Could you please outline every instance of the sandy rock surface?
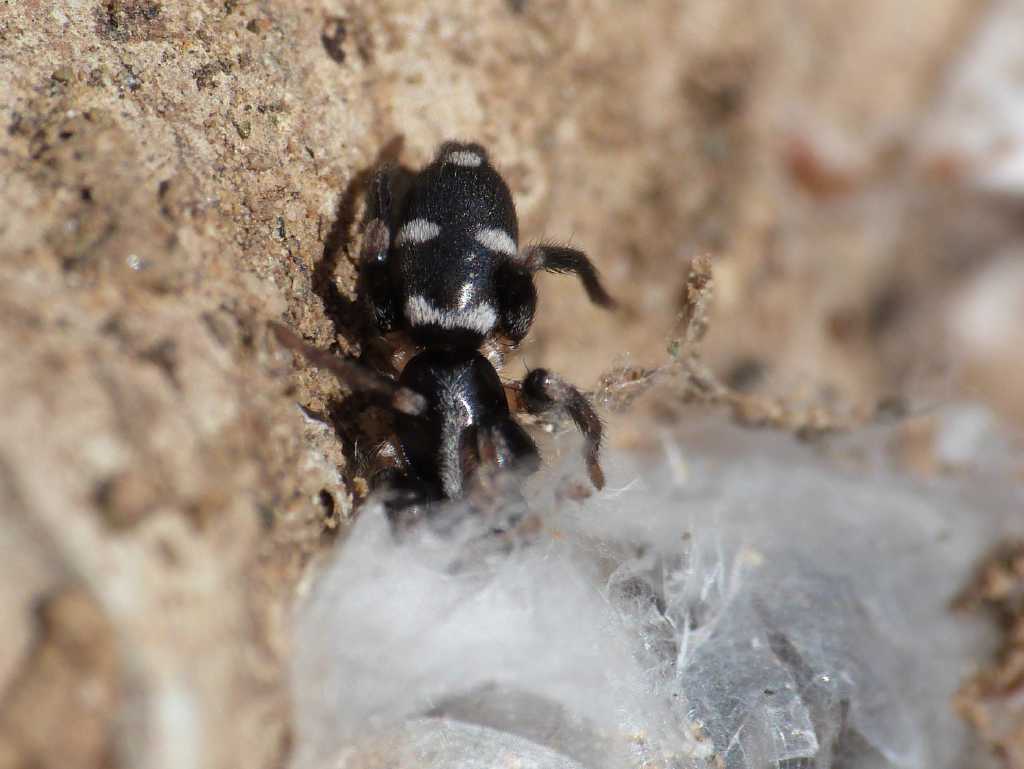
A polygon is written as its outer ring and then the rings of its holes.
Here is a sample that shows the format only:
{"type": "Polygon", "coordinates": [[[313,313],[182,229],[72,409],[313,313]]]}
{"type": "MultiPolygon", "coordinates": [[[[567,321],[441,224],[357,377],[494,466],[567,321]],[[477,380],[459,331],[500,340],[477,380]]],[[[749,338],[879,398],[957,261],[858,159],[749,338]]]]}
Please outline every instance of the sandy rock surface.
{"type": "MultiPolygon", "coordinates": [[[[381,0],[3,0],[0,9],[0,575],[0,767],[272,767],[288,761],[289,717],[283,662],[288,656],[288,609],[305,567],[344,526],[364,488],[356,458],[366,426],[339,405],[343,390],[329,376],[296,367],[266,332],[267,320],[283,320],[314,344],[358,355],[365,331],[354,293],[363,192],[379,161],[423,165],[441,140],[456,137],[484,142],[514,190],[524,238],[565,240],[588,250],[625,308],[615,315],[592,308],[571,278],[542,277],[539,321],[522,354],[588,387],[616,361],[659,362],[680,302],[690,258],[713,252],[719,293],[706,354],[721,373],[783,389],[811,381],[806,394],[870,402],[903,386],[917,369],[901,357],[979,256],[934,260],[950,243],[931,223],[946,206],[975,205],[954,193],[907,203],[904,186],[921,172],[907,147],[951,56],[979,10],[971,0],[835,2],[538,0],[381,0]],[[886,227],[864,228],[881,210],[886,227]],[[906,227],[894,213],[914,213],[906,227]]],[[[1000,243],[1007,227],[997,213],[957,230],[963,242],[1000,243]]]]}

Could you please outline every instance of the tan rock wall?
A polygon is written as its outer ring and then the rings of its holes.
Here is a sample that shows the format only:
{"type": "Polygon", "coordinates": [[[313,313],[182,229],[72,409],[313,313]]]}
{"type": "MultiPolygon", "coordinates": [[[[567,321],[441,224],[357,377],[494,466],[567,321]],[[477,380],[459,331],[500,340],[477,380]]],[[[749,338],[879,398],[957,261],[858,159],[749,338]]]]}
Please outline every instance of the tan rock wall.
{"type": "Polygon", "coordinates": [[[458,136],[485,142],[514,188],[525,238],[568,240],[589,250],[626,309],[609,316],[589,306],[573,280],[544,276],[539,323],[523,354],[587,385],[624,354],[639,362],[657,361],[678,306],[689,259],[708,249],[717,255],[720,296],[708,349],[723,368],[752,355],[805,366],[857,395],[873,395],[882,376],[876,354],[836,347],[822,330],[842,295],[861,313],[892,256],[889,239],[866,244],[857,224],[864,202],[832,204],[830,194],[873,172],[914,127],[953,45],[972,20],[976,3],[717,0],[503,0],[434,2],[335,0],[34,0],[0,4],[0,498],[3,516],[1,584],[5,629],[0,645],[0,766],[271,767],[288,755],[287,610],[303,567],[352,509],[352,461],[359,429],[333,410],[342,390],[328,377],[294,368],[266,337],[265,321],[282,318],[315,343],[353,353],[360,347],[353,296],[362,185],[378,159],[421,165],[441,140],[458,136]]]}

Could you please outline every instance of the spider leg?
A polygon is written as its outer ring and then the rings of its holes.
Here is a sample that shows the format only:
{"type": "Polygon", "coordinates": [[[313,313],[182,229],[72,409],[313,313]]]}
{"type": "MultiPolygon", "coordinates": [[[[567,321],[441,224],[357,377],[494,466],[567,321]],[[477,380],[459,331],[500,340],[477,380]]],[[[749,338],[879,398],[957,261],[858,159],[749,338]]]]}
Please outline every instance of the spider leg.
{"type": "Polygon", "coordinates": [[[511,345],[507,343],[503,343],[495,339],[485,339],[481,345],[479,351],[488,361],[494,369],[499,371],[504,367],[506,354],[511,345]]]}
{"type": "Polygon", "coordinates": [[[603,287],[598,271],[584,252],[571,248],[547,244],[538,244],[524,248],[518,260],[532,273],[542,270],[563,274],[576,274],[579,278],[592,302],[606,308],[615,308],[616,302],[603,287]]]}
{"type": "Polygon", "coordinates": [[[466,482],[466,498],[474,512],[489,521],[494,531],[509,531],[526,515],[527,505],[522,489],[523,477],[537,471],[540,466],[540,455],[532,438],[514,419],[508,417],[493,424],[482,426],[472,426],[466,430],[460,443],[463,472],[466,482]]]}
{"type": "Polygon", "coordinates": [[[376,470],[371,480],[371,486],[375,493],[379,492],[388,519],[396,536],[400,536],[410,531],[429,518],[433,499],[429,485],[396,464],[376,470]]]}
{"type": "Polygon", "coordinates": [[[302,355],[310,364],[330,372],[343,383],[354,389],[376,394],[387,398],[391,408],[400,413],[415,416],[422,414],[427,407],[427,401],[422,395],[406,387],[401,386],[395,381],[379,375],[359,363],[333,354],[308,344],[287,327],[272,320],[269,325],[280,342],[289,349],[302,355]]]}
{"type": "Polygon", "coordinates": [[[532,324],[537,304],[537,293],[531,272],[523,265],[513,260],[506,260],[500,264],[494,275],[494,289],[498,298],[499,312],[498,317],[500,333],[505,336],[514,348],[527,334],[532,324]]]}
{"type": "Polygon", "coordinates": [[[360,256],[360,278],[364,294],[375,323],[383,334],[395,329],[398,322],[398,309],[395,304],[393,288],[388,267],[388,257],[391,243],[390,226],[392,213],[389,174],[387,169],[382,169],[375,175],[372,191],[375,217],[368,222],[365,228],[360,256]]]}
{"type": "Polygon", "coordinates": [[[545,369],[535,369],[522,381],[520,393],[521,403],[530,414],[541,414],[557,408],[564,409],[584,437],[584,458],[590,479],[596,489],[602,489],[605,482],[603,471],[599,462],[599,455],[603,433],[600,418],[586,397],[565,380],[545,369]]]}
{"type": "Polygon", "coordinates": [[[499,485],[503,487],[513,485],[499,480],[536,473],[540,468],[540,455],[535,442],[526,430],[510,416],[493,424],[485,426],[472,426],[466,430],[460,441],[460,452],[464,478],[472,478],[479,486],[494,487],[499,485]]]}
{"type": "Polygon", "coordinates": [[[371,491],[383,507],[395,537],[399,540],[419,526],[432,519],[436,511],[436,503],[440,501],[437,491],[430,483],[417,475],[410,465],[396,437],[392,435],[376,447],[369,459],[368,470],[371,491]]]}
{"type": "Polygon", "coordinates": [[[409,361],[418,351],[413,342],[405,335],[399,332],[386,335],[372,335],[364,341],[360,360],[363,364],[387,377],[397,379],[409,361]]]}
{"type": "Polygon", "coordinates": [[[513,419],[507,418],[483,431],[479,439],[481,458],[490,465],[502,468],[513,468],[529,475],[540,469],[540,456],[535,442],[526,430],[513,419]]]}

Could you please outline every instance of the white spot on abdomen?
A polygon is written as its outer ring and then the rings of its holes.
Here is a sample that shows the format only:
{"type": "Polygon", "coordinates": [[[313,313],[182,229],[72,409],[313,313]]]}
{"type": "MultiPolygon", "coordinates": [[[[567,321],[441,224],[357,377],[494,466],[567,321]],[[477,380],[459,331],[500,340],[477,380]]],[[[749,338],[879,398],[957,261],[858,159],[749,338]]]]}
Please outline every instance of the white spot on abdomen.
{"type": "Polygon", "coordinates": [[[481,228],[476,232],[475,237],[478,242],[490,250],[509,256],[515,256],[517,252],[516,244],[512,237],[505,231],[497,228],[481,228]]]}
{"type": "Polygon", "coordinates": [[[482,303],[461,309],[440,309],[422,295],[415,295],[407,299],[405,310],[406,318],[411,325],[436,325],[446,329],[467,329],[486,335],[494,328],[497,318],[496,310],[488,303],[482,303]]]}
{"type": "Polygon", "coordinates": [[[418,244],[426,242],[438,237],[441,231],[440,225],[422,218],[418,218],[409,221],[402,225],[395,239],[395,246],[401,246],[407,244],[418,244]]]}
{"type": "Polygon", "coordinates": [[[477,167],[481,165],[483,161],[482,157],[477,153],[467,150],[454,150],[445,157],[447,161],[456,165],[467,167],[477,167]]]}

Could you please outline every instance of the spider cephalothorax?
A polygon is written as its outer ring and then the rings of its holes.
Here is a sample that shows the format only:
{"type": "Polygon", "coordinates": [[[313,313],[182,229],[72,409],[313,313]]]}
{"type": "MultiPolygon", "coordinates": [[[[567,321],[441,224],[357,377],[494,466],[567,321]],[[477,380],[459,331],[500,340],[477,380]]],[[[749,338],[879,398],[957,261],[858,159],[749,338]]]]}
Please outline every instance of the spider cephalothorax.
{"type": "Polygon", "coordinates": [[[546,369],[535,369],[521,382],[504,384],[489,361],[474,349],[430,348],[409,360],[397,381],[373,373],[362,365],[309,346],[284,326],[276,325],[277,338],[311,362],[336,374],[343,382],[361,390],[378,394],[394,413],[395,431],[389,450],[379,453],[388,461],[373,474],[373,487],[387,486],[393,493],[388,503],[393,519],[407,521],[429,516],[433,503],[466,497],[483,467],[489,472],[512,470],[528,475],[540,467],[540,456],[535,442],[515,418],[506,393],[507,387],[517,392],[514,402],[528,413],[541,414],[563,408],[584,436],[584,457],[592,483],[600,490],[605,482],[598,460],[602,436],[601,421],[585,397],[575,388],[546,369]]]}

